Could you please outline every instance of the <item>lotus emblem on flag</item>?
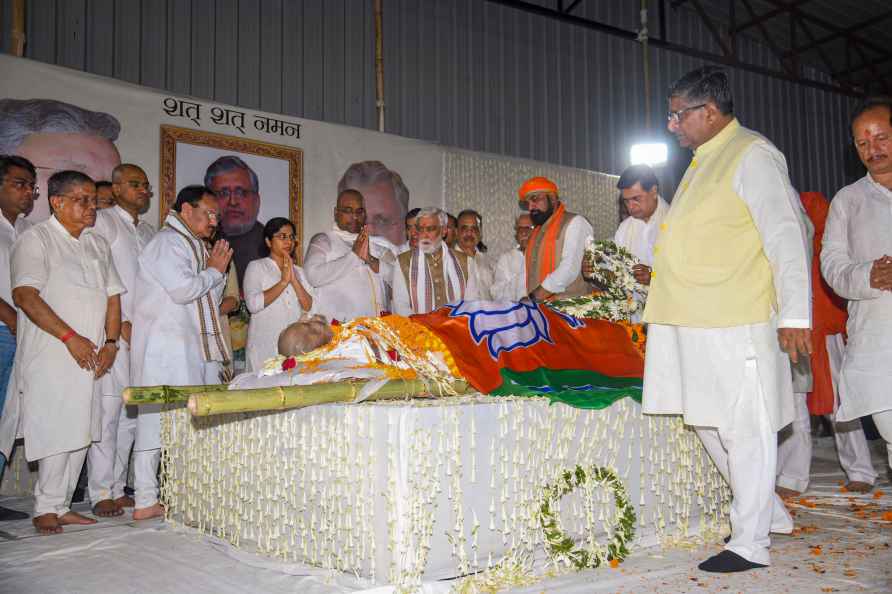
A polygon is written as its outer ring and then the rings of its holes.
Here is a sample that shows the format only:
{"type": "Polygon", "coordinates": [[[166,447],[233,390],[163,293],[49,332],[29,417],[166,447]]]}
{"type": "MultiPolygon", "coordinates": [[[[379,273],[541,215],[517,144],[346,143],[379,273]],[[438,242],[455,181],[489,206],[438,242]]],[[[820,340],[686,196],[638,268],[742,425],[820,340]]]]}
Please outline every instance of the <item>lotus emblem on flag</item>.
{"type": "MultiPolygon", "coordinates": [[[[549,329],[549,320],[541,309],[539,304],[535,304],[526,299],[520,302],[461,301],[457,304],[447,306],[451,310],[450,317],[467,316],[470,336],[478,344],[485,340],[490,356],[497,361],[500,353],[533,346],[542,341],[553,344],[549,329]]],[[[552,310],[552,313],[567,323],[569,327],[574,329],[583,326],[584,322],[571,316],[552,310]]]]}

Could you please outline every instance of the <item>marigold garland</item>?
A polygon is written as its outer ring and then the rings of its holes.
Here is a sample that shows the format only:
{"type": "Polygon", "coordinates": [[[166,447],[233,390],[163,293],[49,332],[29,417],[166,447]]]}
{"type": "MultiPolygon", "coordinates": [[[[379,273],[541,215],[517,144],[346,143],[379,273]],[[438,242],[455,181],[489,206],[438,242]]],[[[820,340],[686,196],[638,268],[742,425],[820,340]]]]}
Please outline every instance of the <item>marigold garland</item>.
{"type": "Polygon", "coordinates": [[[540,525],[544,532],[546,549],[554,562],[570,565],[576,569],[595,568],[612,561],[622,561],[629,554],[628,543],[634,538],[636,515],[624,485],[613,469],[604,467],[592,467],[587,471],[581,466],[577,465],[573,471],[565,471],[556,482],[548,485],[543,490],[543,496],[537,514],[540,525]],[[576,547],[574,541],[561,530],[553,505],[564,496],[591,481],[602,484],[612,490],[618,518],[617,526],[608,544],[604,546],[596,545],[590,549],[576,547]]]}

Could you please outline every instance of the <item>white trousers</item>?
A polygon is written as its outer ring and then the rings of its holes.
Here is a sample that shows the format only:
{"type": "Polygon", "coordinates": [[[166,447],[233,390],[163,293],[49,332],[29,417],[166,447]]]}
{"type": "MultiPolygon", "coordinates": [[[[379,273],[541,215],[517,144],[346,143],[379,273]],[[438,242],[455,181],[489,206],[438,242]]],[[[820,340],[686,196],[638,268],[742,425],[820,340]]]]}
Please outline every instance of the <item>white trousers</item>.
{"type": "Polygon", "coordinates": [[[747,360],[742,389],[733,409],[729,413],[731,418],[725,430],[707,427],[695,427],[696,431],[717,468],[732,490],[730,517],[732,531],[730,539],[725,548],[752,562],[766,565],[770,564],[769,546],[770,542],[769,532],[790,533],[793,529],[793,522],[782,501],[774,492],[777,455],[777,433],[772,430],[762,392],[755,360],[747,360]]]}
{"type": "MultiPolygon", "coordinates": [[[[805,394],[794,394],[796,409],[796,416],[792,424],[779,433],[777,486],[804,493],[808,487],[812,454],[812,442],[810,420],[805,394]]],[[[849,481],[856,481],[874,485],[877,476],[871,461],[870,452],[860,420],[836,423],[834,413],[825,416],[833,426],[836,447],[840,463],[849,481]]]]}
{"type": "Polygon", "coordinates": [[[136,432],[136,415],[132,412],[128,416],[128,407],[124,406],[121,395],[110,396],[106,395],[101,398],[101,439],[91,445],[87,456],[88,472],[88,488],[90,500],[94,505],[100,501],[122,497],[126,483],[130,454],[136,432]]]}
{"type": "Polygon", "coordinates": [[[889,467],[892,468],[892,410],[886,410],[871,415],[879,433],[886,443],[888,462],[889,467]]]}
{"type": "Polygon", "coordinates": [[[69,512],[72,498],[87,452],[88,447],[53,455],[39,460],[38,465],[38,476],[34,492],[35,496],[34,513],[35,517],[47,514],[54,514],[61,516],[69,512]]]}
{"type": "Polygon", "coordinates": [[[158,503],[158,480],[157,475],[161,452],[160,448],[148,450],[135,451],[133,455],[134,473],[134,493],[135,509],[143,509],[158,503]]]}

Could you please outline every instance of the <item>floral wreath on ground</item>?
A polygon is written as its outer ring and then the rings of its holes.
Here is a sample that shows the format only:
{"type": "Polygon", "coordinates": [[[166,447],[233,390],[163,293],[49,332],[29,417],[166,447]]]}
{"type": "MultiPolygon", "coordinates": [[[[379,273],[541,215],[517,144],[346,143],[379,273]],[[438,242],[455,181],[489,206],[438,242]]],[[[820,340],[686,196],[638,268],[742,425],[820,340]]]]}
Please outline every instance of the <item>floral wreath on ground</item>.
{"type": "Polygon", "coordinates": [[[631,271],[634,265],[641,264],[639,260],[626,249],[609,240],[596,241],[590,237],[586,244],[583,259],[592,265],[593,273],[588,279],[602,289],[590,295],[554,301],[550,303],[552,307],[575,317],[601,319],[615,322],[629,321],[634,314],[643,310],[649,287],[638,282],[631,271]]]}
{"type": "Polygon", "coordinates": [[[610,563],[613,567],[629,555],[628,543],[634,538],[636,515],[624,485],[613,469],[602,467],[591,467],[588,471],[579,465],[572,471],[565,471],[557,481],[544,487],[543,494],[537,512],[538,521],[544,533],[547,552],[553,562],[580,570],[587,568],[595,568],[605,563],[610,563]],[[607,546],[592,542],[588,547],[577,547],[575,542],[562,530],[554,506],[563,497],[580,487],[584,487],[591,482],[601,484],[611,489],[617,512],[617,524],[607,546]]]}

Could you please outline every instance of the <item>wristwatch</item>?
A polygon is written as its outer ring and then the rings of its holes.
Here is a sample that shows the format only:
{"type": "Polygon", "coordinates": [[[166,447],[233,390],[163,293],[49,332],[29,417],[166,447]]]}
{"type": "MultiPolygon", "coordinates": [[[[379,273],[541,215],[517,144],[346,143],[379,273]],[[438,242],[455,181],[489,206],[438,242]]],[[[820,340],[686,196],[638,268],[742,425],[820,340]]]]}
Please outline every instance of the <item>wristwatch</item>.
{"type": "Polygon", "coordinates": [[[105,342],[106,345],[110,344],[114,346],[117,350],[119,348],[118,341],[118,339],[107,339],[105,342]]]}

